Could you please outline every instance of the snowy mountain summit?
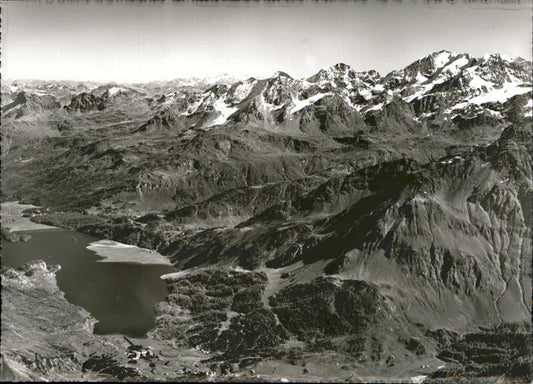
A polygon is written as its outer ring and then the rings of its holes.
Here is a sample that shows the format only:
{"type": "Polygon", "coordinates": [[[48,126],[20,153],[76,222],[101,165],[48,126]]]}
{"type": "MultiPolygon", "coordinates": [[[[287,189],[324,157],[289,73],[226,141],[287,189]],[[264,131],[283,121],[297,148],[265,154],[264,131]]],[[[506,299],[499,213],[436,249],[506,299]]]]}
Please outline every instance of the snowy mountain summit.
{"type": "MultiPolygon", "coordinates": [[[[411,119],[425,126],[456,126],[479,119],[497,124],[508,101],[521,95],[527,98],[531,93],[531,62],[518,58],[514,59],[498,54],[487,54],[480,58],[471,55],[443,50],[420,58],[401,70],[394,70],[384,76],[373,70],[359,71],[342,62],[323,69],[306,79],[296,79],[281,71],[266,79],[249,78],[245,80],[234,80],[228,74],[220,77],[196,78],[129,86],[121,86],[114,83],[77,92],[78,87],[70,87],[70,99],[62,93],[60,101],[67,112],[103,110],[120,102],[125,106],[134,104],[145,110],[151,111],[152,115],[142,126],[142,131],[166,129],[211,129],[222,125],[240,123],[271,131],[292,134],[309,134],[323,132],[325,127],[309,128],[309,120],[314,127],[322,109],[342,111],[341,115],[356,113],[363,119],[374,121],[375,116],[383,113],[391,103],[402,102],[411,119]]],[[[27,99],[43,97],[43,85],[18,83],[1,87],[4,100],[13,101],[3,106],[8,110],[24,108],[17,93],[24,89],[27,99]]],[[[531,114],[531,102],[526,99],[523,114],[531,114]]],[[[12,111],[7,117],[21,118],[25,113],[12,111]]],[[[54,105],[49,99],[47,105],[54,105]]]]}
{"type": "Polygon", "coordinates": [[[176,113],[184,118],[189,118],[196,113],[202,114],[201,123],[192,125],[196,128],[208,128],[245,120],[265,129],[278,131],[282,125],[291,125],[290,133],[304,132],[288,120],[301,119],[303,114],[318,106],[330,103],[332,99],[340,99],[343,109],[360,112],[363,117],[368,113],[374,114],[395,100],[401,100],[408,104],[417,120],[430,124],[468,116],[472,119],[472,108],[476,109],[476,115],[489,115],[497,119],[505,103],[514,96],[531,93],[531,63],[519,58],[514,60],[498,54],[477,58],[470,55],[446,51],[434,52],[414,62],[402,70],[393,71],[383,77],[374,70],[358,72],[343,62],[321,70],[306,79],[295,79],[282,71],[267,79],[252,78],[221,88],[214,94],[212,89],[196,96],[197,100],[186,110],[177,109],[176,113]]]}

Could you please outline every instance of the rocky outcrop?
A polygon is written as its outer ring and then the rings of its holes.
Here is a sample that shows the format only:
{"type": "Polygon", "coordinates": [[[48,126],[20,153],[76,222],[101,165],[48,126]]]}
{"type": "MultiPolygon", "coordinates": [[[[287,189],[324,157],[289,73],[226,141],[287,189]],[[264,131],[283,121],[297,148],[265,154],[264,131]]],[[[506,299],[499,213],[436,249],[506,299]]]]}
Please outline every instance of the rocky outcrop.
{"type": "Polygon", "coordinates": [[[65,106],[65,109],[70,112],[80,111],[81,112],[85,112],[95,110],[101,110],[105,108],[104,100],[96,96],[91,93],[85,93],[85,92],[78,95],[73,98],[69,105],[65,106]]]}
{"type": "Polygon", "coordinates": [[[55,273],[59,267],[47,266],[42,260],[27,263],[18,269],[7,268],[2,271],[2,376],[4,380],[23,380],[63,379],[81,375],[80,350],[82,344],[92,340],[92,331],[95,321],[87,311],[67,302],[58,288],[55,279],[55,273]]]}

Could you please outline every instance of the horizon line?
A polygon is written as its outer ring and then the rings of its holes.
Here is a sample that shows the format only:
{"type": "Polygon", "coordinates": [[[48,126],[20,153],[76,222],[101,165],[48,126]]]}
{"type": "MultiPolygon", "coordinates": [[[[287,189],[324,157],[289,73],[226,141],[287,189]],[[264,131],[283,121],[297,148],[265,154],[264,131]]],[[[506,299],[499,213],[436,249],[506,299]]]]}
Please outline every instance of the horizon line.
{"type": "MultiPolygon", "coordinates": [[[[284,73],[296,80],[305,80],[324,70],[334,67],[340,64],[346,65],[357,72],[362,73],[373,71],[384,77],[399,69],[394,69],[388,72],[383,76],[379,71],[372,69],[358,71],[351,65],[340,61],[330,65],[321,67],[313,75],[298,78],[291,75],[286,71],[282,70],[275,70],[272,74],[264,76],[258,75],[248,75],[250,74],[240,75],[232,74],[225,72],[214,74],[199,75],[199,74],[189,76],[170,78],[172,79],[155,79],[137,82],[125,82],[113,80],[106,81],[98,80],[61,79],[24,78],[11,78],[1,79],[2,85],[19,81],[24,82],[31,81],[54,82],[94,83],[100,85],[108,85],[113,83],[125,85],[140,85],[161,82],[184,81],[192,79],[205,80],[217,77],[224,78],[224,77],[239,81],[253,78],[259,80],[272,78],[278,73],[284,73]]],[[[513,62],[519,59],[533,63],[533,58],[529,60],[519,56],[511,56],[500,52],[490,53],[486,53],[480,56],[476,56],[466,52],[456,52],[452,50],[442,49],[437,51],[433,51],[424,56],[418,58],[414,60],[401,69],[403,69],[416,62],[437,53],[446,52],[453,54],[459,55],[463,54],[472,56],[475,58],[483,58],[486,56],[498,56],[507,58],[513,62]]]]}

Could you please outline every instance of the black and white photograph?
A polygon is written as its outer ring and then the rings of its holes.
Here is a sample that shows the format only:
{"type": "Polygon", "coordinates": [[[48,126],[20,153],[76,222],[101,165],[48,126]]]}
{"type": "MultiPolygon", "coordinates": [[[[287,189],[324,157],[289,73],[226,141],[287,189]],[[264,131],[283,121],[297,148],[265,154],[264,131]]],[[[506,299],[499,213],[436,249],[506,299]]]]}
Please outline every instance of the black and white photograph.
{"type": "Polygon", "coordinates": [[[1,148],[1,305],[0,382],[212,382],[477,383],[532,383],[532,245],[533,195],[532,0],[358,0],[346,1],[0,0],[1,148]]]}

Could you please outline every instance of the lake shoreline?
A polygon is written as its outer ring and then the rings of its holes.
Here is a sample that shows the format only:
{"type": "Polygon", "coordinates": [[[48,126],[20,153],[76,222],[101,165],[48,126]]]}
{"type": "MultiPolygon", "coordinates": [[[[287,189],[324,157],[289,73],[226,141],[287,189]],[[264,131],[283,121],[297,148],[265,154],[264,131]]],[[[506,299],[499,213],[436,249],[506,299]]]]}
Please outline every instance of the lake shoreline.
{"type": "Polygon", "coordinates": [[[32,204],[22,204],[17,201],[12,201],[10,202],[4,202],[0,204],[0,212],[2,229],[6,229],[10,232],[16,232],[27,231],[42,230],[57,229],[58,227],[37,223],[30,220],[32,219],[23,216],[23,211],[27,209],[36,208],[41,208],[32,204]]]}
{"type": "MultiPolygon", "coordinates": [[[[159,253],[155,250],[140,247],[135,244],[126,244],[110,239],[101,238],[97,241],[93,242],[86,248],[95,253],[99,259],[98,262],[103,263],[122,263],[152,265],[160,265],[173,266],[168,257],[159,253]],[[127,248],[127,252],[122,250],[127,248]]],[[[78,229],[66,226],[42,224],[32,221],[32,217],[25,217],[22,215],[24,210],[34,208],[43,208],[32,204],[22,204],[17,201],[1,202],[1,223],[2,229],[10,233],[41,231],[44,230],[57,230],[59,229],[72,230],[78,233],[88,234],[78,229]]],[[[97,236],[91,234],[92,237],[100,238],[97,236]]]]}
{"type": "Polygon", "coordinates": [[[49,265],[58,265],[62,268],[57,272],[57,283],[69,303],[82,307],[98,320],[94,330],[94,334],[119,334],[134,337],[146,337],[148,332],[155,326],[155,316],[154,307],[166,299],[167,287],[161,276],[174,270],[171,266],[154,263],[101,262],[100,256],[88,247],[99,239],[70,229],[55,228],[51,230],[39,230],[18,232],[24,234],[31,234],[31,238],[25,242],[6,242],[3,246],[2,267],[18,268],[25,263],[40,259],[49,265]]]}

